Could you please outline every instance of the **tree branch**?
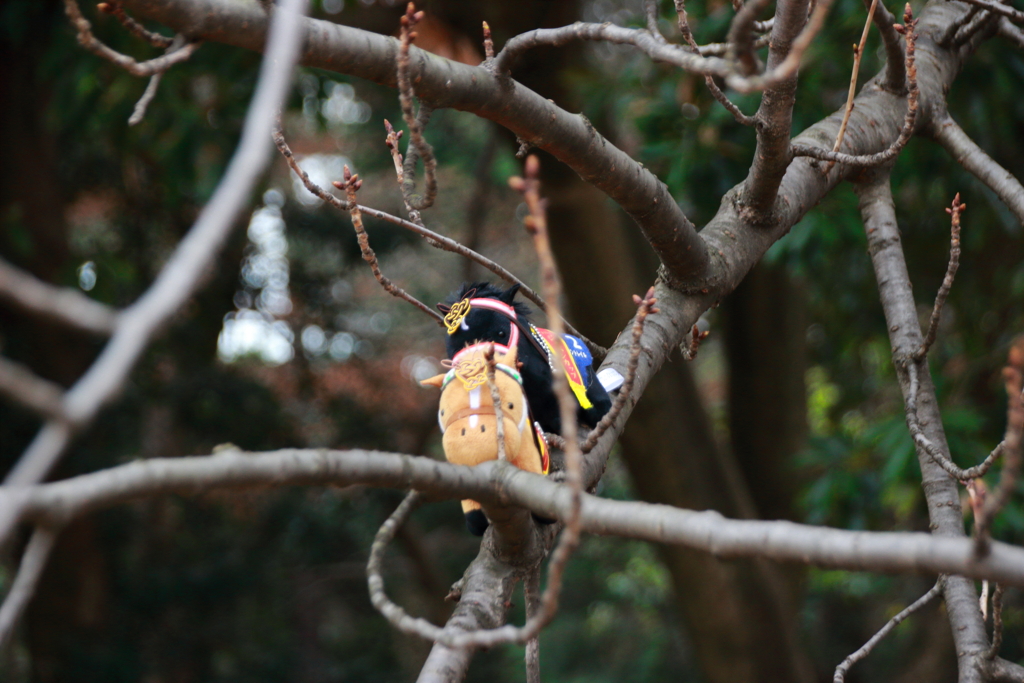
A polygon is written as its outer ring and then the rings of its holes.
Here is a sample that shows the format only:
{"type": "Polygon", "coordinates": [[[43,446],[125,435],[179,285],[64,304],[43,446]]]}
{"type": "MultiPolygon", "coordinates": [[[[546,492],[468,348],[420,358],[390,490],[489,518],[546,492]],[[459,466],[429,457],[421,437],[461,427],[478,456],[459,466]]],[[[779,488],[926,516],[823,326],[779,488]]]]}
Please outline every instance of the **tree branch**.
{"type": "MultiPolygon", "coordinates": [[[[269,158],[268,134],[291,81],[292,69],[298,52],[305,0],[286,0],[276,10],[257,88],[247,114],[240,143],[224,177],[193,227],[178,246],[156,280],[138,300],[119,315],[114,335],[86,374],[68,391],[64,403],[67,424],[47,423],[4,480],[4,487],[25,486],[42,480],[58,460],[70,439],[72,427],[78,429],[89,423],[100,409],[122,389],[125,379],[153,336],[199,287],[230,230],[269,158]]],[[[0,544],[8,538],[15,520],[0,510],[0,544]]]]}
{"type": "MultiPolygon", "coordinates": [[[[881,300],[890,335],[894,365],[910,416],[910,399],[915,393],[911,386],[910,371],[917,367],[913,357],[923,341],[900,239],[888,176],[886,172],[873,181],[856,186],[881,300]]],[[[982,654],[988,651],[987,637],[978,606],[974,583],[961,576],[947,576],[943,584],[944,597],[958,657],[960,683],[981,683],[982,654]]],[[[957,484],[920,445],[916,444],[931,527],[935,536],[964,539],[963,520],[957,484]]],[[[918,409],[922,424],[921,431],[948,457],[948,451],[937,401],[928,369],[923,366],[918,409]]]]}
{"type": "Polygon", "coordinates": [[[977,145],[952,118],[944,108],[936,113],[927,129],[930,134],[960,165],[993,191],[1014,215],[1024,227],[1024,186],[1008,171],[1002,167],[977,145]]]}
{"type": "Polygon", "coordinates": [[[34,593],[56,539],[58,531],[39,526],[34,532],[23,555],[13,583],[0,608],[0,652],[4,651],[10,642],[17,624],[34,593]]]}
{"type": "Polygon", "coordinates": [[[29,313],[96,335],[110,335],[116,327],[118,315],[117,311],[88,297],[75,289],[59,287],[46,283],[0,258],[0,298],[29,313]]]}
{"type": "MultiPolygon", "coordinates": [[[[471,498],[484,504],[520,506],[550,518],[567,519],[571,509],[572,492],[566,486],[497,461],[468,468],[423,457],[364,450],[286,449],[262,453],[226,451],[210,456],[147,459],[56,482],[25,487],[0,489],[0,503],[17,511],[17,520],[57,526],[89,512],[148,497],[167,495],[197,495],[216,490],[237,490],[300,485],[361,485],[418,490],[432,499],[471,498]]],[[[972,539],[915,532],[857,532],[778,521],[731,520],[714,511],[694,511],[647,503],[610,500],[583,493],[581,500],[581,528],[583,532],[627,537],[696,548],[723,557],[757,557],[859,571],[954,574],[1024,587],[1024,549],[993,541],[989,555],[975,559],[972,539]]]]}
{"type": "Polygon", "coordinates": [[[64,392],[61,386],[37,376],[29,368],[0,356],[0,394],[34,411],[49,420],[62,421],[64,417],[62,402],[64,392]]]}
{"type": "Polygon", "coordinates": [[[834,675],[834,683],[844,683],[846,674],[852,665],[865,658],[884,637],[903,621],[937,597],[941,591],[942,578],[940,578],[933,587],[920,598],[891,619],[857,651],[847,657],[836,669],[834,675]]]}

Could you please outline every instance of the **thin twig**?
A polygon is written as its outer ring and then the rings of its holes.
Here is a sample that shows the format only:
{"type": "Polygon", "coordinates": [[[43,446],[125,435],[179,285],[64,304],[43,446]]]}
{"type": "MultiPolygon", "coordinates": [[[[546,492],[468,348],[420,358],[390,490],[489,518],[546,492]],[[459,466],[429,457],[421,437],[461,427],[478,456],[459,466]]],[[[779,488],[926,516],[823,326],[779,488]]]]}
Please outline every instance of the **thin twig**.
{"type": "Polygon", "coordinates": [[[960,194],[956,193],[951,208],[946,208],[946,213],[951,216],[951,243],[949,260],[946,273],[935,300],[927,332],[920,348],[915,355],[916,359],[923,359],[936,339],[937,331],[943,307],[950,292],[958,268],[961,251],[960,244],[960,234],[961,230],[960,219],[961,214],[967,205],[960,202],[960,194]]]}
{"type": "Polygon", "coordinates": [[[61,421],[65,419],[62,403],[64,391],[62,387],[38,376],[25,366],[0,356],[0,394],[21,404],[50,420],[61,421]]]}
{"type": "MultiPolygon", "coordinates": [[[[842,121],[833,148],[834,153],[840,150],[850,117],[853,111],[856,89],[860,66],[868,34],[873,21],[878,0],[872,0],[859,43],[853,46],[854,58],[847,100],[842,121]]],[[[830,162],[828,167],[829,171],[835,162],[830,162]]]]}
{"type": "Polygon", "coordinates": [[[362,221],[362,213],[357,202],[357,192],[362,183],[357,174],[352,174],[347,164],[343,170],[343,181],[333,181],[335,186],[345,191],[348,201],[349,211],[360,249],[362,257],[370,267],[375,278],[388,293],[411,304],[435,320],[438,325],[444,327],[444,318],[431,308],[406,292],[403,288],[395,284],[381,272],[376,254],[370,246],[367,234],[362,221]]]}
{"type": "Polygon", "coordinates": [[[10,642],[16,625],[35,592],[36,587],[43,572],[57,536],[58,530],[37,526],[23,555],[14,581],[0,608],[0,654],[4,651],[10,642]]]}
{"type": "Polygon", "coordinates": [[[644,7],[646,19],[646,26],[648,31],[655,40],[663,43],[667,42],[660,30],[658,25],[659,15],[658,0],[644,0],[644,7]]]}
{"type": "Polygon", "coordinates": [[[905,406],[908,428],[915,443],[923,449],[929,456],[935,462],[952,477],[959,481],[965,482],[984,476],[998,457],[1002,455],[1006,442],[1002,442],[995,447],[982,463],[966,469],[960,468],[942,453],[939,449],[923,432],[918,414],[917,402],[920,386],[917,361],[910,361],[906,365],[909,379],[909,386],[905,406]]]}
{"type": "Polygon", "coordinates": [[[42,281],[25,271],[0,258],[0,298],[29,313],[96,335],[111,335],[117,326],[118,311],[92,299],[76,289],[55,286],[42,281]]]}
{"type": "MultiPolygon", "coordinates": [[[[142,121],[149,105],[156,95],[164,72],[157,72],[151,76],[146,88],[143,94],[136,104],[132,114],[128,120],[128,125],[132,126],[136,125],[142,121]]],[[[169,54],[179,49],[185,44],[185,39],[183,35],[177,34],[170,44],[166,49],[164,53],[169,54]]]]}
{"type": "Polygon", "coordinates": [[[1002,644],[1003,636],[1003,627],[1002,610],[1003,596],[1005,588],[1002,584],[997,583],[992,598],[993,631],[991,642],[991,647],[987,654],[987,658],[991,660],[998,656],[1002,644]]]}
{"type": "Polygon", "coordinates": [[[826,161],[861,167],[880,165],[895,158],[913,135],[918,111],[919,90],[917,83],[917,72],[915,64],[916,19],[913,19],[911,7],[909,3],[905,7],[904,25],[898,29],[906,38],[905,62],[908,85],[907,92],[907,110],[902,128],[896,140],[886,149],[875,154],[851,155],[802,144],[792,144],[793,156],[803,156],[826,161]]]}
{"type": "Polygon", "coordinates": [[[952,47],[958,48],[964,45],[970,41],[980,32],[987,27],[992,25],[1001,19],[992,14],[984,11],[979,11],[964,27],[955,34],[952,40],[952,47]]]}
{"type": "Polygon", "coordinates": [[[413,102],[415,95],[409,72],[410,67],[409,50],[417,35],[413,29],[423,15],[422,11],[416,12],[413,2],[409,2],[406,12],[401,19],[400,43],[397,58],[397,82],[403,117],[410,132],[410,142],[407,150],[403,188],[403,193],[407,203],[417,212],[432,206],[437,192],[436,169],[436,161],[431,147],[423,137],[422,132],[432,110],[421,101],[418,114],[413,113],[413,102]],[[424,167],[424,195],[414,195],[415,187],[414,169],[417,158],[422,159],[424,167]]]}
{"type": "Polygon", "coordinates": [[[986,499],[979,515],[975,519],[975,532],[976,554],[980,556],[988,551],[988,531],[992,521],[1010,499],[1016,488],[1020,473],[1022,461],[1021,442],[1024,435],[1024,351],[1024,341],[1019,340],[1010,350],[1008,364],[1003,370],[1004,382],[1007,395],[1007,424],[1003,443],[1003,467],[998,484],[986,499]]]}
{"type": "Polygon", "coordinates": [[[680,346],[680,350],[687,361],[692,361],[696,359],[702,341],[708,337],[711,331],[706,330],[701,332],[697,324],[694,324],[691,329],[689,344],[680,346]]]}
{"type": "Polygon", "coordinates": [[[751,0],[740,7],[730,26],[727,41],[733,48],[727,58],[736,63],[739,67],[738,72],[744,76],[749,76],[758,72],[760,66],[754,48],[754,27],[758,14],[767,7],[769,0],[751,0]]]}
{"type": "Polygon", "coordinates": [[[159,85],[163,72],[159,72],[152,75],[143,94],[137,102],[131,115],[128,120],[128,126],[134,126],[141,122],[144,118],[148,107],[155,97],[158,91],[159,85]]]}
{"type": "Polygon", "coordinates": [[[866,657],[883,638],[904,620],[936,598],[940,593],[943,580],[941,576],[934,586],[920,598],[891,619],[870,639],[860,648],[848,657],[836,668],[833,681],[837,683],[844,683],[846,674],[852,665],[866,657]]]}
{"type": "MultiPolygon", "coordinates": [[[[704,79],[707,87],[714,98],[731,113],[736,121],[743,125],[751,126],[756,123],[755,117],[744,114],[740,108],[728,98],[715,82],[713,76],[705,75],[704,79]]],[[[696,54],[700,54],[700,49],[695,40],[689,25],[685,5],[685,0],[675,0],[675,7],[679,29],[685,41],[696,54]]],[[[756,45],[752,43],[751,50],[755,49],[756,45]]]]}
{"type": "Polygon", "coordinates": [[[175,64],[185,61],[192,55],[199,46],[198,42],[188,43],[174,52],[143,62],[138,62],[134,59],[112,49],[100,41],[92,34],[90,22],[82,15],[76,0],[65,0],[65,12],[76,29],[78,42],[89,51],[119,66],[135,76],[150,76],[165,71],[175,64]]]}
{"type": "MultiPolygon", "coordinates": [[[[499,264],[473,250],[450,238],[428,229],[423,226],[371,207],[357,205],[358,210],[364,214],[393,224],[415,233],[426,239],[427,243],[436,248],[463,256],[479,264],[507,282],[520,285],[520,292],[531,301],[542,308],[546,305],[543,299],[523,281],[499,264]]],[[[300,178],[307,190],[323,201],[342,211],[350,211],[349,203],[326,191],[311,180],[308,175],[299,165],[285,139],[278,119],[272,134],[275,144],[291,169],[300,178]]],[[[589,348],[597,361],[605,356],[607,349],[593,342],[576,330],[566,320],[565,325],[569,333],[580,338],[589,348]]],[[[0,280],[0,295],[2,295],[2,280],[0,280]]]]}
{"type": "Polygon", "coordinates": [[[102,2],[97,5],[97,9],[105,13],[113,14],[127,30],[137,37],[159,48],[169,48],[175,39],[149,30],[126,13],[121,3],[115,0],[111,2],[102,2]]]}
{"type": "MultiPolygon", "coordinates": [[[[569,559],[579,543],[582,494],[583,490],[582,471],[582,454],[577,440],[576,401],[570,391],[561,356],[556,353],[551,355],[554,362],[553,389],[559,403],[563,438],[565,443],[565,482],[571,491],[570,511],[557,544],[552,552],[549,564],[547,585],[541,597],[541,606],[532,620],[528,620],[523,630],[531,640],[557,613],[564,571],[569,559]]],[[[524,220],[524,225],[532,237],[540,266],[542,286],[548,305],[545,312],[555,338],[560,338],[564,332],[563,320],[558,304],[561,294],[561,285],[548,236],[545,206],[540,194],[539,159],[532,155],[526,159],[524,178],[510,178],[510,185],[522,194],[530,213],[524,220]]]]}
{"type": "Polygon", "coordinates": [[[644,325],[648,315],[659,312],[655,305],[657,301],[654,295],[654,289],[652,286],[642,300],[634,294],[634,302],[638,307],[638,311],[633,323],[630,355],[627,363],[625,379],[611,407],[589,434],[579,449],[585,454],[590,452],[595,446],[600,438],[615,421],[626,402],[630,398],[642,349],[641,341],[644,325]]]}
{"type": "Polygon", "coordinates": [[[487,381],[490,391],[492,403],[495,411],[497,448],[497,460],[507,460],[505,442],[502,399],[495,380],[495,373],[496,365],[494,343],[486,345],[484,352],[484,357],[487,365],[486,370],[487,381]]]}
{"type": "MultiPolygon", "coordinates": [[[[727,55],[730,49],[729,43],[723,42],[718,43],[710,43],[698,46],[698,52],[701,57],[723,57],[727,55]]],[[[771,36],[768,34],[759,37],[754,41],[753,48],[760,49],[769,46],[771,36]]]]}

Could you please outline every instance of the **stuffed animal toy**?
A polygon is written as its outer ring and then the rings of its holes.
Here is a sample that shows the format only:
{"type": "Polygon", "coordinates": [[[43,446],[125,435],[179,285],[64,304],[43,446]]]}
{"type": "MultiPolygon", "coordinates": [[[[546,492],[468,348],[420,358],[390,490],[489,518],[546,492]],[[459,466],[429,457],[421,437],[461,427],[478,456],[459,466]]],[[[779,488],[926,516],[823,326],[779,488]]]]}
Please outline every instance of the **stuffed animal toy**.
{"type": "MultiPolygon", "coordinates": [[[[423,385],[439,387],[441,391],[438,419],[443,436],[443,446],[447,461],[470,466],[498,458],[497,418],[487,378],[486,348],[491,344],[478,344],[465,348],[454,356],[450,372],[421,381],[423,385]]],[[[495,382],[501,402],[505,458],[514,465],[529,472],[547,474],[549,467],[548,449],[539,425],[531,421],[520,373],[516,369],[517,348],[495,344],[495,382]]],[[[478,502],[463,499],[462,506],[470,532],[480,537],[486,529],[488,522],[478,502]]]]}
{"type": "Polygon", "coordinates": [[[529,307],[515,299],[519,284],[503,290],[489,283],[465,283],[445,304],[438,304],[438,309],[444,312],[448,333],[446,344],[449,357],[453,357],[469,344],[488,341],[517,348],[524,388],[535,419],[546,432],[561,433],[561,422],[558,402],[552,388],[552,354],[559,353],[565,366],[570,385],[579,405],[578,420],[593,428],[610,409],[612,402],[604,386],[596,379],[590,352],[580,339],[566,334],[561,340],[548,330],[536,327],[529,320],[529,307]]]}

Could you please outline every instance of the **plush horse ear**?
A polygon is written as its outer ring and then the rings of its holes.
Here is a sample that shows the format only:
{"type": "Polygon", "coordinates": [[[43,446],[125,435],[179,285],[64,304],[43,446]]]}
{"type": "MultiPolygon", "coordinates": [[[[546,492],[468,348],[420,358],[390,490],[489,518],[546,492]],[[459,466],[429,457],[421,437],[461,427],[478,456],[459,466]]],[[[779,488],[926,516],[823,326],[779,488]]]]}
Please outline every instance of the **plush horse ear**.
{"type": "Polygon", "coordinates": [[[512,285],[506,290],[501,294],[499,295],[498,299],[503,302],[509,305],[512,305],[515,295],[520,288],[520,284],[517,283],[512,285]]]}
{"type": "Polygon", "coordinates": [[[504,355],[503,362],[511,367],[516,368],[517,366],[517,347],[511,346],[509,349],[508,353],[504,355]]]}
{"type": "Polygon", "coordinates": [[[439,311],[445,314],[449,313],[451,309],[451,306],[444,303],[439,303],[435,305],[439,311]]]}
{"type": "Polygon", "coordinates": [[[432,377],[423,380],[419,383],[424,386],[431,386],[441,388],[446,374],[439,374],[432,377]]]}

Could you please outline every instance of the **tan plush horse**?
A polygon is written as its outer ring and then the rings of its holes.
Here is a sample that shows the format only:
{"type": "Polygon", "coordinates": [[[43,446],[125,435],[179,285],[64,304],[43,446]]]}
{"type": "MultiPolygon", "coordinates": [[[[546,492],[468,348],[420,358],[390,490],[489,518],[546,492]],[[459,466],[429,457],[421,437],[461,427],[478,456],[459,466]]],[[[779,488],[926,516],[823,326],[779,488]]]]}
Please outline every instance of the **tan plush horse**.
{"type": "MultiPolygon", "coordinates": [[[[498,458],[497,419],[487,378],[486,349],[492,344],[482,343],[465,348],[454,357],[449,372],[421,381],[424,386],[435,386],[441,389],[438,419],[443,436],[443,446],[448,462],[470,466],[498,458]]],[[[516,349],[495,344],[495,381],[501,401],[505,458],[514,465],[529,472],[547,475],[549,464],[547,446],[539,427],[530,420],[529,409],[522,386],[522,380],[516,368],[516,349]]],[[[463,499],[462,507],[469,530],[476,535],[482,535],[489,524],[478,502],[463,499]]]]}

